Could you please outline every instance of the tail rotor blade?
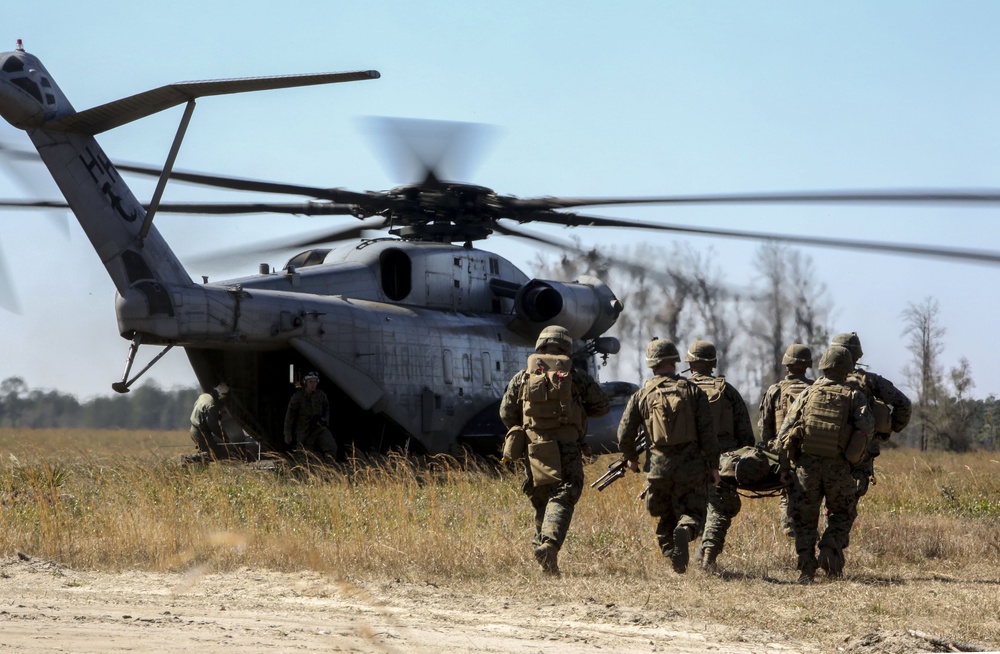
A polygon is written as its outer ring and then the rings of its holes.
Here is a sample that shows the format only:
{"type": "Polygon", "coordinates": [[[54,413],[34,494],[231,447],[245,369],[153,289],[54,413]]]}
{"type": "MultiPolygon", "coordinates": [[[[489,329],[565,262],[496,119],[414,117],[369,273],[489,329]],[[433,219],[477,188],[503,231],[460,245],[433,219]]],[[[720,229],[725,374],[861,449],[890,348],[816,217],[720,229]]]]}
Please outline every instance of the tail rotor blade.
{"type": "Polygon", "coordinates": [[[14,289],[11,281],[12,277],[5,259],[3,255],[2,249],[0,249],[0,308],[12,313],[19,314],[21,310],[17,295],[14,289]]]}

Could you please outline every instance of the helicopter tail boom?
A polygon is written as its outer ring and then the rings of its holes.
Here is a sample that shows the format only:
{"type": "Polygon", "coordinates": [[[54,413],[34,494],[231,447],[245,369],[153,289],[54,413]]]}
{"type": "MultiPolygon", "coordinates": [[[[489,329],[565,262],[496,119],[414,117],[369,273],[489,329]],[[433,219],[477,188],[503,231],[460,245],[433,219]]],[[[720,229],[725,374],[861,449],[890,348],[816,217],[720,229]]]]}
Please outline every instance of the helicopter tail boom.
{"type": "Polygon", "coordinates": [[[139,283],[188,285],[192,283],[184,268],[155,228],[142,235],[141,230],[146,212],[95,140],[89,136],[46,129],[45,124],[63,117],[75,115],[73,108],[37,58],[20,50],[0,54],[0,114],[12,124],[26,131],[105,266],[120,294],[139,283]]]}

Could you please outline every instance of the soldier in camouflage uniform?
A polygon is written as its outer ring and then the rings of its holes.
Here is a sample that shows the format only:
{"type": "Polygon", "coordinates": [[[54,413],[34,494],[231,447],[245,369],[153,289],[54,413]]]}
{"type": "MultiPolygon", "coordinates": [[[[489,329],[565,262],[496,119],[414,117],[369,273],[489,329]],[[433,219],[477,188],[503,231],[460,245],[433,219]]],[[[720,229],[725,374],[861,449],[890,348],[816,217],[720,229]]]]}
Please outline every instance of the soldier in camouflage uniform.
{"type": "MultiPolygon", "coordinates": [[[[770,386],[761,398],[759,409],[759,422],[760,442],[772,451],[777,451],[776,435],[792,403],[814,381],[805,375],[813,363],[811,349],[804,345],[796,343],[788,346],[781,363],[786,367],[787,374],[784,379],[770,386]]],[[[782,492],[780,499],[781,528],[790,537],[795,537],[788,511],[788,496],[787,489],[782,492]]]]}
{"type": "Polygon", "coordinates": [[[876,422],[874,436],[869,443],[869,451],[861,463],[854,467],[853,473],[857,482],[857,494],[859,498],[867,493],[870,483],[874,478],[873,460],[880,454],[881,444],[887,442],[893,432],[900,432],[909,422],[912,410],[911,401],[886,378],[858,367],[858,360],[864,355],[857,332],[836,334],[832,340],[831,345],[841,345],[850,352],[855,366],[847,380],[866,396],[876,422]]]}
{"type": "MultiPolygon", "coordinates": [[[[707,341],[699,340],[692,344],[685,358],[689,365],[691,374],[689,379],[705,391],[712,409],[720,452],[726,452],[753,445],[755,440],[747,406],[739,392],[721,376],[711,376],[717,361],[716,347],[707,341]]],[[[709,490],[708,510],[700,552],[702,568],[713,573],[716,568],[716,559],[724,547],[726,535],[733,519],[741,509],[740,495],[735,487],[727,485],[716,485],[709,490]]]]}
{"type": "Polygon", "coordinates": [[[531,453],[525,463],[526,478],[522,488],[535,509],[535,528],[532,544],[535,557],[546,574],[559,575],[558,554],[564,542],[575,508],[584,488],[583,455],[590,450],[585,442],[587,417],[601,417],[610,411],[610,401],[597,382],[584,370],[569,361],[573,341],[567,329],[557,326],[549,326],[542,330],[536,342],[535,354],[529,357],[529,366],[555,364],[564,367],[569,377],[570,385],[569,402],[539,400],[530,390],[535,387],[531,382],[533,370],[526,368],[515,374],[508,384],[500,404],[500,418],[508,428],[522,428],[533,445],[555,442],[558,450],[558,478],[535,479],[532,472],[531,453]]]}
{"type": "MultiPolygon", "coordinates": [[[[874,433],[869,442],[868,449],[860,462],[852,467],[852,474],[856,482],[856,492],[851,512],[852,524],[858,514],[857,507],[861,497],[865,495],[875,480],[873,462],[880,455],[881,444],[888,441],[892,433],[901,431],[909,422],[912,410],[911,401],[886,378],[858,367],[858,361],[863,355],[860,340],[856,332],[838,334],[832,338],[832,344],[842,345],[850,352],[853,363],[853,370],[848,376],[848,383],[864,394],[867,400],[875,422],[874,433]]],[[[849,546],[849,531],[842,545],[842,550],[849,546]]]]}
{"type": "Polygon", "coordinates": [[[228,454],[225,445],[227,441],[222,425],[222,406],[228,397],[229,389],[228,385],[224,382],[197,397],[190,419],[191,425],[190,432],[200,456],[210,456],[218,459],[227,458],[228,454]]]}
{"type": "Polygon", "coordinates": [[[670,557],[673,569],[679,574],[686,571],[689,559],[689,543],[704,526],[709,488],[719,485],[719,449],[714,420],[706,393],[697,385],[677,374],[676,366],[680,359],[676,346],[669,340],[654,339],[646,348],[646,363],[655,373],[630,399],[625,408],[618,430],[619,447],[628,468],[638,473],[638,454],[635,444],[640,426],[644,427],[649,441],[646,504],[649,514],[658,519],[655,531],[662,555],[670,557]]]}
{"type": "Polygon", "coordinates": [[[303,378],[303,386],[294,393],[288,405],[284,423],[284,442],[292,448],[296,447],[315,452],[329,462],[336,460],[338,445],[329,429],[330,407],[326,394],[318,389],[319,373],[309,372],[303,378]]]}
{"type": "Polygon", "coordinates": [[[849,459],[861,457],[874,426],[874,421],[864,395],[848,383],[847,376],[854,367],[850,353],[843,347],[831,346],[819,361],[823,376],[798,396],[782,425],[777,437],[783,475],[791,475],[790,510],[793,522],[799,583],[812,583],[817,567],[822,567],[831,578],[842,575],[844,561],[842,544],[846,542],[853,522],[851,513],[855,500],[855,484],[849,459]],[[818,534],[820,507],[825,500],[827,520],[821,539],[818,534]],[[816,553],[817,539],[820,548],[818,559],[816,553]]]}

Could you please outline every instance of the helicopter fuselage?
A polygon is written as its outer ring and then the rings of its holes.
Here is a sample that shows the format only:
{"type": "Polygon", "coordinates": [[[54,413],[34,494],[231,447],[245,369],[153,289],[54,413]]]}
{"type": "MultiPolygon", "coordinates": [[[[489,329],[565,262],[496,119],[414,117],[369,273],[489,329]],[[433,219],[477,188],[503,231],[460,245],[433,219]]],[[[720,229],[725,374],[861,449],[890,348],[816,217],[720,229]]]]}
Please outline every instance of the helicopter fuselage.
{"type": "MultiPolygon", "coordinates": [[[[308,370],[320,371],[333,408],[331,428],[339,440],[369,450],[407,444],[429,453],[453,452],[484,437],[495,446],[504,431],[495,411],[508,379],[523,366],[539,331],[548,324],[564,325],[581,346],[580,364],[593,368],[594,356],[598,340],[617,318],[623,306],[602,281],[587,276],[572,282],[532,280],[501,256],[476,248],[413,240],[375,239],[332,250],[310,250],[292,259],[284,269],[217,283],[195,284],[93,136],[103,130],[180,102],[171,86],[77,114],[37,58],[21,50],[0,54],[0,115],[27,132],[107,270],[118,292],[116,304],[119,333],[131,341],[129,367],[140,344],[183,347],[204,390],[226,381],[230,388],[229,410],[249,434],[277,449],[284,449],[282,431],[285,407],[298,379],[308,370]]],[[[285,84],[284,79],[231,80],[236,91],[285,84]]],[[[209,83],[214,92],[227,81],[209,83]]],[[[124,379],[115,390],[128,389],[124,379]]]]}

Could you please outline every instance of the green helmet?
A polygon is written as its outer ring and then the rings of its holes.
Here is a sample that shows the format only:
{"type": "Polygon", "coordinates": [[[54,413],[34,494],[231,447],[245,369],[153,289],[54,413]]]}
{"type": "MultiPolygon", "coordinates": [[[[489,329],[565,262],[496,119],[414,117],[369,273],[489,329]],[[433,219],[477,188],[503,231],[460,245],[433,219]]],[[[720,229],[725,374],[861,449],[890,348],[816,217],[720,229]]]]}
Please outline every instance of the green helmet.
{"type": "Polygon", "coordinates": [[[680,362],[679,352],[674,343],[669,340],[656,338],[654,337],[648,345],[646,349],[646,365],[650,368],[656,368],[663,362],[680,362]]]}
{"type": "Polygon", "coordinates": [[[535,350],[538,351],[547,345],[553,345],[560,348],[568,355],[572,350],[572,346],[573,340],[569,332],[566,328],[555,325],[551,325],[544,328],[539,335],[535,345],[535,350]]]}
{"type": "Polygon", "coordinates": [[[863,352],[860,340],[856,332],[841,333],[834,336],[830,345],[838,345],[847,348],[854,357],[855,361],[863,357],[863,352]]]}
{"type": "Polygon", "coordinates": [[[808,366],[812,365],[813,359],[811,349],[805,345],[796,342],[788,347],[782,359],[782,365],[788,366],[798,364],[803,364],[808,366]]]}
{"type": "Polygon", "coordinates": [[[852,354],[847,348],[840,345],[831,345],[823,355],[820,360],[819,367],[824,372],[833,372],[845,376],[853,371],[854,367],[854,360],[852,354]]]}
{"type": "Polygon", "coordinates": [[[717,359],[717,351],[715,345],[709,342],[702,340],[696,340],[690,347],[685,358],[686,362],[701,361],[711,363],[715,363],[717,359]]]}

